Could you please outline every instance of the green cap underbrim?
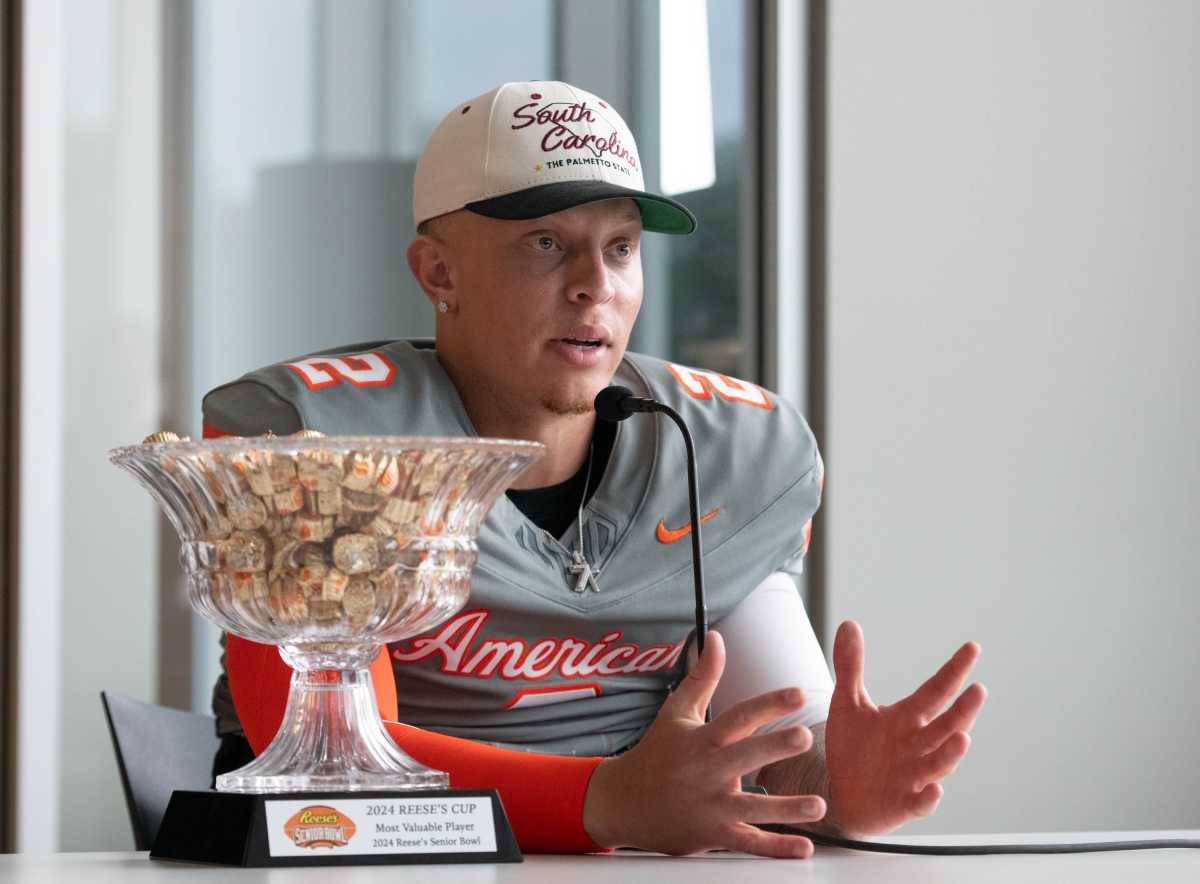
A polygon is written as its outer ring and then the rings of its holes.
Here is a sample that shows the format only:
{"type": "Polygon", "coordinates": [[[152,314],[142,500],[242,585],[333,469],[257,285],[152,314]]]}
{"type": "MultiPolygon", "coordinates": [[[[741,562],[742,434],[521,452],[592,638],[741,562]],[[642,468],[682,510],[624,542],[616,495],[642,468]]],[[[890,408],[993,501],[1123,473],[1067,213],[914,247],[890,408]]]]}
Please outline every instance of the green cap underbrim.
{"type": "Polygon", "coordinates": [[[589,202],[624,198],[633,199],[639,207],[644,230],[669,234],[691,234],[697,227],[696,217],[685,206],[669,198],[600,181],[587,180],[551,183],[467,204],[465,208],[478,214],[505,220],[526,220],[547,215],[589,202]]]}

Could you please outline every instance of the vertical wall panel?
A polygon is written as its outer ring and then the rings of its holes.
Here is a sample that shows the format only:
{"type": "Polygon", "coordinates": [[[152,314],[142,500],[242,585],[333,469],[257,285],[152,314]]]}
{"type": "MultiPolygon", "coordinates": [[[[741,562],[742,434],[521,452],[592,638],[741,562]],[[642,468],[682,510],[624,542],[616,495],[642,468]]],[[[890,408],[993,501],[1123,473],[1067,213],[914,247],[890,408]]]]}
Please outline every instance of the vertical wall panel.
{"type": "Polygon", "coordinates": [[[19,396],[20,422],[19,507],[16,515],[21,543],[18,575],[16,693],[16,847],[19,851],[48,852],[58,849],[61,717],[63,574],[61,564],[64,553],[62,494],[64,390],[62,367],[64,358],[63,229],[63,12],[60,0],[47,0],[22,6],[21,230],[20,235],[21,290],[19,396]]]}
{"type": "Polygon", "coordinates": [[[98,697],[105,688],[151,702],[157,695],[158,514],[147,492],[106,460],[107,449],[136,442],[159,427],[162,397],[160,349],[161,321],[161,3],[156,0],[66,0],[64,7],[64,193],[62,361],[63,380],[62,559],[63,591],[60,706],[61,731],[55,743],[61,766],[58,830],[62,850],[101,850],[132,844],[112,749],[98,697]]]}
{"type": "Polygon", "coordinates": [[[1196,760],[1200,547],[1200,298],[1200,5],[1189,1],[912,0],[830,4],[830,187],[828,505],[830,618],[827,635],[846,617],[865,627],[867,683],[876,702],[893,702],[912,689],[965,639],[983,644],[978,676],[990,690],[969,755],[949,781],[940,812],[906,831],[1017,831],[1196,827],[1200,773],[1196,760]]]}

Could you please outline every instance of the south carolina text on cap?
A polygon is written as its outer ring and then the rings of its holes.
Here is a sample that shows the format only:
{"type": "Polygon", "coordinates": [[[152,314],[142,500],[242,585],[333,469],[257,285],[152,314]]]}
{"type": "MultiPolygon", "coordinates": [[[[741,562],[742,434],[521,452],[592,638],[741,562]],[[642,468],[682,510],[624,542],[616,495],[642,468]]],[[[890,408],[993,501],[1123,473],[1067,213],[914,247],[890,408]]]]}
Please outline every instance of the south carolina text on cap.
{"type": "Polygon", "coordinates": [[[611,106],[593,94],[559,81],[508,82],[453,109],[436,128],[417,164],[414,185],[414,220],[416,224],[461,208],[499,219],[526,219],[540,217],[587,202],[617,198],[632,198],[640,206],[644,230],[676,234],[692,233],[696,226],[695,216],[682,205],[666,197],[646,192],[638,148],[624,120],[611,106]]]}

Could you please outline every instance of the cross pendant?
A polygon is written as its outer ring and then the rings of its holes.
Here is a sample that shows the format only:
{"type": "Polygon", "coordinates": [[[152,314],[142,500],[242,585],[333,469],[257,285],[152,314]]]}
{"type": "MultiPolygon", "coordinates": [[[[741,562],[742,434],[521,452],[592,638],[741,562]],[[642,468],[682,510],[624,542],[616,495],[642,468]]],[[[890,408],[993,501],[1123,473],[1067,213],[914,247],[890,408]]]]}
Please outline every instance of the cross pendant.
{"type": "Polygon", "coordinates": [[[594,592],[599,592],[599,587],[595,578],[597,574],[583,555],[578,551],[572,552],[573,562],[568,568],[569,573],[577,576],[576,584],[573,588],[574,592],[582,594],[590,586],[594,592]]]}

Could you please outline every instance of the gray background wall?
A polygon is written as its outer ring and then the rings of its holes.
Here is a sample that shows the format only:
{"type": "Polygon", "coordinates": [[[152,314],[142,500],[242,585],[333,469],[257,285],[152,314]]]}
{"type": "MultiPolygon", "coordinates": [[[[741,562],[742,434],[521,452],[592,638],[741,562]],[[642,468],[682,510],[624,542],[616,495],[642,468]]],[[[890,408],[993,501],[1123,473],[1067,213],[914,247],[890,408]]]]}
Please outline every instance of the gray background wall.
{"type": "Polygon", "coordinates": [[[967,638],[983,644],[977,676],[991,691],[966,761],[949,780],[939,813],[905,833],[1200,827],[1200,703],[1197,699],[1200,556],[1200,163],[1200,5],[1190,1],[880,0],[830,3],[830,205],[828,478],[822,540],[829,545],[830,633],[843,618],[855,617],[865,629],[867,685],[876,703],[899,700],[967,638]]]}

